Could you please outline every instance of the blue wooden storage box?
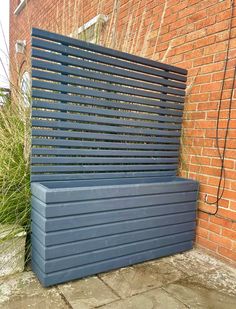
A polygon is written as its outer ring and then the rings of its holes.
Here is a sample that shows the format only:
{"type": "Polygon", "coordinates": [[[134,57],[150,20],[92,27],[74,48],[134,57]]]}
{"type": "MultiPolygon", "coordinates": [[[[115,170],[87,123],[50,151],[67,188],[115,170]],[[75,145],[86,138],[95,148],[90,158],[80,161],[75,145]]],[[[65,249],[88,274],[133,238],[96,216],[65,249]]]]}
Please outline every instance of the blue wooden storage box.
{"type": "Polygon", "coordinates": [[[192,180],[176,177],[178,165],[179,147],[187,71],[179,68],[37,29],[33,29],[32,50],[32,147],[31,170],[32,192],[32,268],[44,286],[48,286],[171,254],[191,249],[195,235],[196,204],[198,191],[198,183],[192,180]]]}

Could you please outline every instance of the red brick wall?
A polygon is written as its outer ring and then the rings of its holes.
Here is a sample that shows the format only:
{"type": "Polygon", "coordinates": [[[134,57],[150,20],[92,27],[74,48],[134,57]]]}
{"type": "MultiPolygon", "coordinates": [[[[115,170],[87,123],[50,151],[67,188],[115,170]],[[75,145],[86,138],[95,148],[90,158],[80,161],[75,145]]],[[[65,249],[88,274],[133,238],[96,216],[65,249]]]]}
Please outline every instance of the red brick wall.
{"type": "MultiPolygon", "coordinates": [[[[220,162],[216,148],[216,120],[225,63],[227,45],[229,36],[230,10],[231,0],[132,0],[121,0],[118,11],[116,36],[116,40],[125,43],[116,45],[120,49],[131,50],[138,54],[188,69],[188,84],[185,110],[182,154],[181,175],[200,180],[199,208],[213,212],[216,207],[207,205],[204,200],[207,193],[209,201],[215,201],[220,172],[220,162]],[[134,48],[132,44],[133,40],[137,41],[134,48]],[[130,32],[127,36],[127,27],[130,32]]],[[[26,8],[17,17],[13,13],[18,0],[11,0],[10,25],[10,51],[12,79],[16,84],[18,74],[16,70],[14,46],[17,39],[27,39],[27,48],[25,56],[17,56],[18,67],[21,74],[25,69],[29,70],[30,28],[34,26],[66,34],[71,33],[75,27],[80,26],[99,13],[108,14],[114,25],[116,19],[112,13],[115,0],[78,1],[74,0],[29,0],[26,8]]],[[[219,203],[219,210],[217,216],[210,216],[202,212],[198,211],[197,244],[207,249],[230,262],[236,262],[236,92],[234,92],[229,133],[226,146],[225,167],[226,180],[224,194],[219,203]]],[[[219,146],[223,147],[227,121],[230,92],[236,59],[236,9],[234,9],[233,27],[231,36],[229,54],[219,127],[219,146]]]]}

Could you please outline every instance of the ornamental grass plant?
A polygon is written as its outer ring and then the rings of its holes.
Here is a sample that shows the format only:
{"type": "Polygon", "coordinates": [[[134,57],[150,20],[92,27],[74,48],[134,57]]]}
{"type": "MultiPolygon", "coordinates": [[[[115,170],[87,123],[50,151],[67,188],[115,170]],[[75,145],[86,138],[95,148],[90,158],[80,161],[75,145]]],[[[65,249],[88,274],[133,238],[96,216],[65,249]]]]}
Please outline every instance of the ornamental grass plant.
{"type": "MultiPolygon", "coordinates": [[[[30,109],[24,106],[24,104],[20,98],[14,103],[7,95],[1,95],[2,101],[3,103],[0,108],[0,231],[5,234],[0,239],[0,243],[14,238],[23,228],[29,236],[30,227],[30,166],[29,162],[30,154],[30,109]],[[7,228],[7,233],[5,232],[7,228]]],[[[29,257],[29,240],[27,240],[26,251],[26,261],[29,257]]]]}

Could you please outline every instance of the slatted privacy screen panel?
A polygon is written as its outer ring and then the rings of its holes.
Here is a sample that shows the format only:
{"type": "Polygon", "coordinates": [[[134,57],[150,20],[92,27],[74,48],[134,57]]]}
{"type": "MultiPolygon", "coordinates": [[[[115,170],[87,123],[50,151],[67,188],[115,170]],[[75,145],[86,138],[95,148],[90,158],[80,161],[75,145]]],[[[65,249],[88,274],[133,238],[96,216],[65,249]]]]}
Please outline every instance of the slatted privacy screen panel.
{"type": "Polygon", "coordinates": [[[102,178],[148,176],[162,176],[175,175],[178,163],[178,154],[187,71],[176,67],[74,39],[37,29],[33,29],[32,36],[32,94],[33,98],[32,119],[32,166],[31,171],[32,181],[61,180],[67,180],[93,178],[102,178]]]}

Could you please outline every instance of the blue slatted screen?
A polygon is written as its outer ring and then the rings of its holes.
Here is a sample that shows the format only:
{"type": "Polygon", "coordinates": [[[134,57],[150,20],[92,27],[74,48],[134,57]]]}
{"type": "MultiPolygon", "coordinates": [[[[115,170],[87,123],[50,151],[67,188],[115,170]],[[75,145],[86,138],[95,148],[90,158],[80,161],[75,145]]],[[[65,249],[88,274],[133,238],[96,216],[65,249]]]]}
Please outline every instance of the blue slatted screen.
{"type": "Polygon", "coordinates": [[[65,180],[103,178],[149,176],[167,176],[176,175],[178,163],[178,155],[187,71],[176,67],[70,38],[38,29],[33,29],[32,38],[32,159],[31,175],[32,181],[65,180]]]}

